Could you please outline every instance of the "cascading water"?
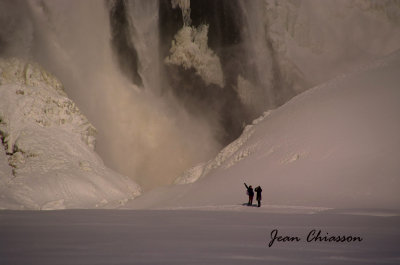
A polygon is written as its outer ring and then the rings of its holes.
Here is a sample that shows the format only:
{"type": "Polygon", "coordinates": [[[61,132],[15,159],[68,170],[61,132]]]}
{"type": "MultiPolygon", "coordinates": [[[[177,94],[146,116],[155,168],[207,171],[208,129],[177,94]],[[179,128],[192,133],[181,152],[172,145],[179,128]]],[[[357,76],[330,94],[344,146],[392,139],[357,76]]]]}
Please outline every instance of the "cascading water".
{"type": "Polygon", "coordinates": [[[159,41],[158,18],[158,12],[159,6],[158,1],[127,1],[128,8],[128,12],[134,32],[131,37],[138,53],[139,61],[139,71],[144,83],[144,87],[158,93],[161,91],[161,77],[160,68],[159,41]]]}
{"type": "Polygon", "coordinates": [[[160,29],[161,43],[172,43],[172,46],[161,47],[161,55],[165,58],[166,80],[174,94],[193,115],[206,117],[212,127],[217,129],[216,137],[223,146],[239,136],[245,123],[258,114],[246,107],[239,97],[237,82],[239,73],[246,68],[247,59],[243,52],[244,48],[241,43],[241,11],[236,1],[189,1],[171,1],[160,1],[160,29]]]}
{"type": "Polygon", "coordinates": [[[154,91],[160,91],[161,80],[160,76],[159,54],[158,50],[159,44],[158,39],[159,35],[158,26],[158,1],[131,1],[116,0],[107,2],[110,13],[110,20],[113,46],[114,52],[118,57],[120,63],[120,67],[128,76],[132,76],[133,82],[139,86],[154,91]]]}
{"type": "Polygon", "coordinates": [[[12,56],[25,57],[38,62],[61,79],[67,92],[98,130],[97,150],[108,166],[133,178],[146,189],[170,183],[183,171],[197,163],[210,159],[222,147],[240,135],[244,125],[267,109],[278,106],[313,84],[339,73],[340,64],[333,64],[336,68],[320,67],[334,58],[345,58],[354,64],[356,56],[351,57],[340,41],[349,39],[348,35],[328,34],[311,25],[323,23],[328,30],[347,17],[367,13],[360,21],[380,26],[379,38],[375,30],[359,32],[359,21],[346,20],[360,35],[351,41],[354,53],[363,55],[359,61],[389,52],[399,47],[398,40],[387,36],[396,36],[398,21],[393,19],[394,5],[389,1],[381,1],[376,11],[374,4],[363,6],[366,1],[349,4],[345,1],[329,8],[317,1],[283,1],[261,0],[257,1],[233,0],[154,0],[132,1],[125,0],[91,1],[67,1],[63,0],[37,1],[4,0],[0,2],[0,56],[5,57],[12,56]],[[378,39],[386,43],[385,51],[376,50],[378,39]],[[365,42],[372,36],[376,39],[374,43],[365,42]]]}
{"type": "Polygon", "coordinates": [[[111,31],[111,36],[112,46],[114,53],[117,57],[120,68],[123,72],[131,81],[133,83],[139,87],[143,87],[143,83],[142,78],[139,73],[139,60],[137,51],[132,36],[137,35],[134,28],[132,28],[130,18],[128,14],[127,5],[126,1],[118,0],[113,1],[108,1],[109,8],[111,31]]]}

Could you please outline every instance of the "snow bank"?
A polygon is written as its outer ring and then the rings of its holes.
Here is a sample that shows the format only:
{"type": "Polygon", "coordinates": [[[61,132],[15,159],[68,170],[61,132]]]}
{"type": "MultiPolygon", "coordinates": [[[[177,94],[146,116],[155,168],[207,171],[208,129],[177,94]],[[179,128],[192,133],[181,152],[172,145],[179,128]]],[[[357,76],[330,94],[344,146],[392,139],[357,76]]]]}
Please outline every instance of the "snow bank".
{"type": "Polygon", "coordinates": [[[91,207],[107,205],[123,202],[140,194],[140,190],[138,186],[126,177],[117,174],[106,168],[101,160],[94,152],[96,130],[80,112],[73,102],[69,99],[63,90],[61,83],[53,76],[36,64],[26,62],[16,59],[0,60],[0,133],[4,149],[0,148],[1,157],[0,170],[7,173],[1,174],[0,185],[1,192],[0,207],[7,208],[52,209],[91,207]]]}
{"type": "Polygon", "coordinates": [[[227,147],[213,160],[194,168],[178,179],[177,183],[192,183],[155,191],[140,199],[140,205],[133,203],[133,207],[181,207],[231,205],[239,205],[247,201],[243,182],[256,186],[262,185],[264,205],[290,205],[341,208],[386,208],[398,209],[400,204],[400,120],[399,116],[400,110],[400,51],[388,57],[324,84],[300,94],[284,105],[261,118],[252,125],[248,126],[241,137],[227,147]]]}

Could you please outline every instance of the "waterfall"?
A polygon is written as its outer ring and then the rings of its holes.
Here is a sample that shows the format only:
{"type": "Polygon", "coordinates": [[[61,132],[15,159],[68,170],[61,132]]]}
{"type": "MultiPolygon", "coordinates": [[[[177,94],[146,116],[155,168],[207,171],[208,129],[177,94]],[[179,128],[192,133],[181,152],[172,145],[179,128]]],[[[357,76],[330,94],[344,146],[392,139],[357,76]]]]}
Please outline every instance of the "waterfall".
{"type": "Polygon", "coordinates": [[[127,77],[135,84],[139,87],[143,87],[143,83],[142,78],[139,73],[139,60],[135,42],[133,40],[132,36],[137,35],[133,27],[132,29],[132,23],[128,14],[127,5],[126,1],[122,0],[114,0],[108,2],[109,6],[111,33],[112,48],[117,57],[120,68],[127,77]]]}
{"type": "Polygon", "coordinates": [[[149,0],[145,1],[127,1],[127,9],[130,21],[131,21],[132,35],[131,33],[132,42],[135,43],[135,47],[138,54],[139,68],[139,73],[143,80],[143,84],[145,88],[157,92],[157,93],[161,91],[161,82],[159,44],[158,13],[159,5],[158,0],[149,0]]]}
{"type": "Polygon", "coordinates": [[[105,2],[93,1],[73,2],[58,0],[54,1],[34,1],[9,4],[19,11],[22,4],[28,13],[20,19],[15,11],[15,20],[22,19],[21,29],[13,28],[15,32],[34,37],[26,38],[25,53],[60,78],[68,95],[75,101],[82,111],[98,130],[96,150],[104,160],[106,164],[121,173],[131,177],[146,189],[159,185],[168,184],[185,169],[198,162],[209,159],[222,146],[215,140],[213,129],[204,117],[193,117],[168,91],[168,86],[164,85],[159,50],[159,38],[158,1],[111,1],[105,2]],[[32,29],[26,28],[31,23],[32,29]]]}
{"type": "Polygon", "coordinates": [[[120,0],[96,1],[36,0],[0,1],[0,57],[18,56],[36,61],[59,78],[64,85],[64,89],[99,131],[96,149],[107,165],[133,178],[146,188],[172,183],[176,176],[196,163],[208,160],[222,147],[230,143],[242,133],[243,127],[265,110],[279,106],[296,94],[311,86],[339,74],[343,67],[347,69],[370,59],[393,51],[399,47],[398,7],[389,0],[377,6],[367,1],[324,3],[317,1],[231,0],[147,0],[136,1],[120,0]],[[358,30],[363,24],[368,24],[372,30],[358,30]]]}
{"type": "Polygon", "coordinates": [[[248,105],[260,111],[268,106],[270,108],[275,106],[274,98],[272,92],[272,64],[271,55],[273,52],[270,45],[268,45],[268,37],[264,21],[264,3],[259,1],[239,1],[240,7],[243,11],[244,25],[246,29],[243,33],[243,43],[249,65],[252,72],[247,81],[251,84],[249,90],[249,85],[243,87],[243,81],[237,85],[239,90],[247,90],[248,105]]]}

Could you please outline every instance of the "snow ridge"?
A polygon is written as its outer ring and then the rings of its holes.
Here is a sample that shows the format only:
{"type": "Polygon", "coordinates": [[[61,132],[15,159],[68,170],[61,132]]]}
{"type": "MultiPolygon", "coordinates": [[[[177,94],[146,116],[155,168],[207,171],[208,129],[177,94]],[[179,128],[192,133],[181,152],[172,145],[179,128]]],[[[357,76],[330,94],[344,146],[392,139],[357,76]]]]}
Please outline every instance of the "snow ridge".
{"type": "Polygon", "coordinates": [[[240,137],[227,146],[222,150],[219,153],[215,158],[205,163],[202,163],[187,170],[180,176],[175,180],[174,184],[185,184],[192,183],[196,181],[202,177],[208,174],[214,169],[221,167],[226,169],[234,165],[252,153],[256,147],[254,146],[250,146],[244,149],[239,151],[244,144],[245,144],[255,131],[255,126],[266,118],[272,111],[267,111],[260,117],[254,120],[251,125],[247,125],[244,130],[240,137]]]}

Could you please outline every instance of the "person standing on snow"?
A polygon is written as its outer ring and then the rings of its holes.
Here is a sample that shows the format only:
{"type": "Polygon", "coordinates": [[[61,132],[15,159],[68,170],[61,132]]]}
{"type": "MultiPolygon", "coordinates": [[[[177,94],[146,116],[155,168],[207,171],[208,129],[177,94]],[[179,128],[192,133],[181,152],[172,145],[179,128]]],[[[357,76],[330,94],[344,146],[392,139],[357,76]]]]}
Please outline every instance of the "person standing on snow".
{"type": "Polygon", "coordinates": [[[261,206],[261,202],[262,196],[261,197],[262,190],[260,186],[259,186],[255,188],[256,195],[256,199],[258,203],[258,207],[260,207],[261,206]]]}
{"type": "Polygon", "coordinates": [[[249,186],[248,187],[246,183],[244,183],[245,186],[247,190],[247,194],[249,197],[248,206],[251,206],[253,201],[254,193],[253,189],[251,185],[249,186]]]}

